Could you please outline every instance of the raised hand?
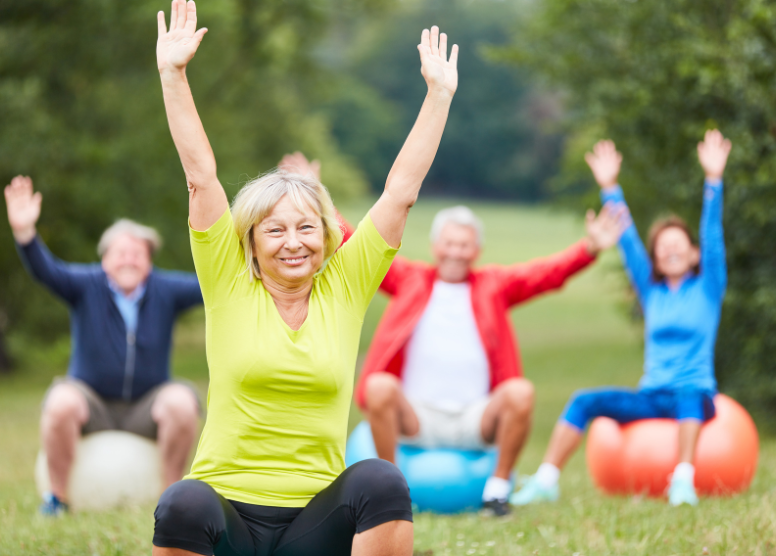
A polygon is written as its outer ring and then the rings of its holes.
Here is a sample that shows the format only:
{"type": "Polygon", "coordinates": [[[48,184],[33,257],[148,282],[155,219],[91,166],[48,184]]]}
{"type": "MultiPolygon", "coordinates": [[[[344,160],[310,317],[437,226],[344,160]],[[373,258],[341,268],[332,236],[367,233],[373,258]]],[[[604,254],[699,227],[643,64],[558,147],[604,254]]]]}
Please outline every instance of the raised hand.
{"type": "Polygon", "coordinates": [[[700,163],[704,170],[706,178],[717,180],[721,179],[726,165],[727,159],[732,147],[731,142],[722,135],[717,129],[706,131],[705,136],[703,141],[698,143],[698,156],[700,163]]]}
{"type": "Polygon", "coordinates": [[[615,145],[611,140],[602,140],[595,144],[592,153],[585,153],[585,160],[593,173],[595,179],[599,186],[603,189],[609,188],[617,185],[622,159],[622,155],[616,150],[615,145]]]}
{"type": "Polygon", "coordinates": [[[615,245],[618,241],[622,234],[631,225],[631,219],[630,214],[627,208],[624,204],[617,204],[609,202],[605,204],[596,218],[594,210],[588,210],[586,215],[587,247],[589,253],[596,254],[615,245]]]}
{"type": "Polygon", "coordinates": [[[206,28],[196,29],[196,8],[194,0],[172,0],[170,26],[168,31],[165,22],[164,12],[160,11],[157,16],[158,24],[157,58],[158,68],[160,72],[168,70],[183,70],[193,57],[207,30],[206,28]]]}
{"type": "Polygon", "coordinates": [[[8,218],[15,240],[22,245],[28,244],[36,235],[35,226],[41,213],[42,193],[33,191],[33,184],[31,178],[24,176],[17,176],[12,179],[11,183],[4,188],[4,192],[7,208],[8,218]]]}
{"type": "Polygon", "coordinates": [[[300,174],[304,176],[310,175],[320,182],[321,163],[317,160],[309,161],[302,152],[297,151],[293,153],[284,155],[277,167],[280,169],[292,173],[300,174]]]}
{"type": "Polygon", "coordinates": [[[455,93],[458,83],[457,63],[458,53],[458,45],[452,45],[449,61],[447,55],[447,35],[439,32],[438,26],[432,26],[431,30],[425,29],[423,30],[418,48],[421,60],[421,72],[430,90],[443,90],[451,94],[455,93]]]}

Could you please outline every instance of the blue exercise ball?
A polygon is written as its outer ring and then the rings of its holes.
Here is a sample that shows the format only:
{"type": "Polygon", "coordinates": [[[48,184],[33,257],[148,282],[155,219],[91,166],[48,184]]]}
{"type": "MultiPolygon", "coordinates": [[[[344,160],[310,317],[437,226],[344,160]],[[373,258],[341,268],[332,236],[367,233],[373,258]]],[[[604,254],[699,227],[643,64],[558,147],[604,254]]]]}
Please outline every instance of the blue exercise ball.
{"type": "MultiPolygon", "coordinates": [[[[496,448],[485,450],[434,449],[425,449],[411,446],[399,445],[396,459],[397,465],[407,479],[414,508],[418,511],[427,511],[446,514],[478,509],[481,505],[482,494],[486,481],[492,474],[496,466],[498,454],[496,448]]],[[[376,451],[368,422],[361,422],[353,431],[348,441],[346,451],[346,465],[349,466],[359,461],[377,457],[376,451]]]]}

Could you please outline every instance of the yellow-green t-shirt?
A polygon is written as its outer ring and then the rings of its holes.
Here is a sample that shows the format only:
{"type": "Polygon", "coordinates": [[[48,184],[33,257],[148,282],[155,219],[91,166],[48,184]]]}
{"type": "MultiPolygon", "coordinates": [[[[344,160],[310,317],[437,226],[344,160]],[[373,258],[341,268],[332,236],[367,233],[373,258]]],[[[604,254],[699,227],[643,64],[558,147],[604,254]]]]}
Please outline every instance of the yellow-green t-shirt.
{"type": "Polygon", "coordinates": [[[397,251],[385,243],[367,214],[350,240],[343,245],[314,278],[307,318],[298,331],[292,331],[280,316],[272,298],[260,280],[251,280],[240,241],[235,232],[229,209],[207,232],[190,230],[192,252],[206,310],[206,346],[210,377],[207,406],[207,419],[188,478],[203,480],[226,498],[250,504],[286,507],[303,507],[343,471],[347,426],[357,354],[363,319],[369,303],[388,270],[397,251]]]}

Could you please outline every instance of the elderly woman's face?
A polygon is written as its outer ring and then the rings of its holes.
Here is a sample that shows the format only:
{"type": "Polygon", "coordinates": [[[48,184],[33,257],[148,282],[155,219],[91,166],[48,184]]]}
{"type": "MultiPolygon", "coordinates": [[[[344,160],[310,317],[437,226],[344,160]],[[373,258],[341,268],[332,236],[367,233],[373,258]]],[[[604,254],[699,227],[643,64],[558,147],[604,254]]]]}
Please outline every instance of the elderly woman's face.
{"type": "Polygon", "coordinates": [[[117,236],[112,242],[102,257],[102,266],[107,275],[124,293],[129,294],[146,280],[152,269],[152,258],[148,242],[125,233],[117,236]]]}
{"type": "Polygon", "coordinates": [[[285,195],[275,206],[270,214],[253,229],[254,245],[254,256],[257,260],[263,279],[269,278],[281,285],[292,287],[310,280],[324,263],[324,233],[322,220],[308,207],[302,211],[285,195]]]}

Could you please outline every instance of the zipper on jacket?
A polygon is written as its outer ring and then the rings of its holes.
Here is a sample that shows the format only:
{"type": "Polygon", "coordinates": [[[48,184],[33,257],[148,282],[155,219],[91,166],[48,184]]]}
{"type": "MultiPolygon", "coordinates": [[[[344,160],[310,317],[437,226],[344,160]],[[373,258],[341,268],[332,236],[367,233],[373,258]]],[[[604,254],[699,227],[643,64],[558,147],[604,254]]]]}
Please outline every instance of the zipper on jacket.
{"type": "Polygon", "coordinates": [[[125,400],[130,401],[132,394],[132,389],[134,373],[136,350],[136,342],[135,333],[128,331],[126,338],[127,344],[124,380],[122,396],[125,400]]]}

